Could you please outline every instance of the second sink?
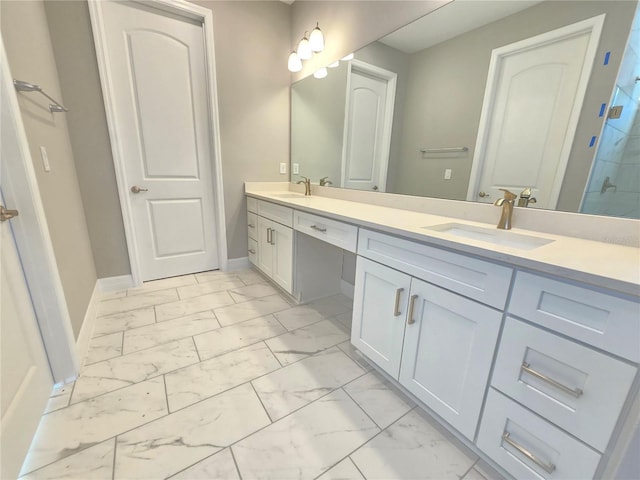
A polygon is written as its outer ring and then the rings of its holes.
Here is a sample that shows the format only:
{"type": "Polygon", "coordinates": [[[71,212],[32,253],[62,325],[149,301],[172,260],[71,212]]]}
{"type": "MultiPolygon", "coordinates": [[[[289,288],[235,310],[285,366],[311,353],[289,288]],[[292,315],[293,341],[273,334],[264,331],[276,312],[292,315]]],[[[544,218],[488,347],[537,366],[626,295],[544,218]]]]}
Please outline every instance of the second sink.
{"type": "Polygon", "coordinates": [[[524,250],[531,250],[548,244],[554,241],[554,240],[500,230],[455,223],[448,223],[431,226],[422,227],[422,228],[449,234],[460,237],[490,243],[496,245],[524,250]]]}

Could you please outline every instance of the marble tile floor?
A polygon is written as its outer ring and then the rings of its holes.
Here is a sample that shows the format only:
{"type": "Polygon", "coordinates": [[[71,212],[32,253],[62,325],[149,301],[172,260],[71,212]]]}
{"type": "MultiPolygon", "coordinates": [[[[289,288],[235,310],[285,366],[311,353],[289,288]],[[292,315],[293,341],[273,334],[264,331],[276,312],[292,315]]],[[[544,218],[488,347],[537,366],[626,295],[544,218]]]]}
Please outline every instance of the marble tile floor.
{"type": "Polygon", "coordinates": [[[21,479],[165,479],[335,479],[448,479],[481,480],[495,477],[493,472],[378,374],[349,342],[351,301],[340,295],[303,305],[294,305],[255,270],[232,272],[208,272],[149,282],[139,288],[105,294],[99,306],[95,327],[83,369],[74,384],[55,387],[21,474],[21,479]]]}

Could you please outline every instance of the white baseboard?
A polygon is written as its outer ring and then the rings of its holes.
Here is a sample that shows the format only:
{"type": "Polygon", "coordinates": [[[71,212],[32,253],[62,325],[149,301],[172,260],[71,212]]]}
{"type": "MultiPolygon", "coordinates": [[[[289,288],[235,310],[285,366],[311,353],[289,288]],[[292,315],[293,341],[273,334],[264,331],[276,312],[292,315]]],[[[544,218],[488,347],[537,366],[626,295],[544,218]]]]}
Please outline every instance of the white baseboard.
{"type": "Polygon", "coordinates": [[[97,309],[99,303],[102,295],[100,288],[100,280],[98,280],[95,285],[83,321],[79,334],[76,341],[76,353],[80,369],[82,369],[89,345],[96,319],[97,309]]]}
{"type": "Polygon", "coordinates": [[[102,278],[98,279],[97,283],[99,292],[109,292],[127,289],[132,288],[134,284],[132,275],[124,275],[120,276],[102,278]]]}
{"type": "Polygon", "coordinates": [[[354,296],[354,285],[349,283],[344,280],[341,280],[340,289],[341,293],[347,297],[353,300],[354,296]]]}
{"type": "Polygon", "coordinates": [[[251,263],[249,261],[248,257],[242,257],[240,258],[228,259],[227,264],[227,271],[233,271],[247,269],[251,267],[251,263]]]}

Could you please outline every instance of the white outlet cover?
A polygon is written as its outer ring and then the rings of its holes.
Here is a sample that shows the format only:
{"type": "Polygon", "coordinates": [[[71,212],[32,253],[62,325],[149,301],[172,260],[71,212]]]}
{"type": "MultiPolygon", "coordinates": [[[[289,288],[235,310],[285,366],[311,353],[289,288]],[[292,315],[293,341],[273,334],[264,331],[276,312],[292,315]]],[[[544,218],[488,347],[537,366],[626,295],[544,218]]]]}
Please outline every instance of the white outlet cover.
{"type": "Polygon", "coordinates": [[[293,163],[292,168],[293,171],[291,172],[295,175],[298,175],[299,173],[299,164],[297,163],[293,163]]]}
{"type": "Polygon", "coordinates": [[[450,180],[452,175],[452,169],[445,169],[444,178],[446,180],[450,180]]]}
{"type": "Polygon", "coordinates": [[[287,169],[286,168],[286,163],[282,162],[279,166],[279,173],[282,174],[286,174],[287,169]]]}

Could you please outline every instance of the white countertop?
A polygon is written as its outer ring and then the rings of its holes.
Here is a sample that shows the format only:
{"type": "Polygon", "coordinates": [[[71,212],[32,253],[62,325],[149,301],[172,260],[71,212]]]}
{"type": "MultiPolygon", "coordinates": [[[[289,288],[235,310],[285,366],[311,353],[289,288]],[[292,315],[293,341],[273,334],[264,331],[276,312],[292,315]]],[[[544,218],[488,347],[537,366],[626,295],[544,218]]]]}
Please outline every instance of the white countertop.
{"type": "Polygon", "coordinates": [[[245,193],[250,196],[341,221],[438,246],[545,273],[636,296],[640,296],[640,249],[638,248],[512,228],[510,232],[554,241],[530,250],[504,246],[433,230],[428,227],[450,223],[495,229],[495,225],[468,221],[456,218],[374,205],[314,195],[309,197],[289,191],[266,191],[261,188],[251,189],[251,184],[247,184],[245,193]]]}

